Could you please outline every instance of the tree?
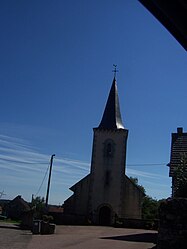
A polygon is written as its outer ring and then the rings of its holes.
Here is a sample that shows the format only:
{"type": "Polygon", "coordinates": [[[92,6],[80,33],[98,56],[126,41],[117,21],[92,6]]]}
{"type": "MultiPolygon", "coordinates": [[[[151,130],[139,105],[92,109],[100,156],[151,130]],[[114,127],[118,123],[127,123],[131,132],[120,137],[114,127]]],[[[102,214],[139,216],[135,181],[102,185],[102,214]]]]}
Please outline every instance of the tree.
{"type": "MultiPolygon", "coordinates": [[[[158,209],[160,205],[165,199],[158,200],[151,197],[147,195],[146,194],[143,200],[142,205],[142,219],[147,220],[154,220],[158,219],[158,209]]],[[[138,187],[142,190],[145,195],[146,192],[145,188],[141,185],[138,184],[138,178],[134,177],[130,177],[130,180],[138,187]]]]}
{"type": "Polygon", "coordinates": [[[142,218],[146,220],[154,220],[158,218],[158,209],[160,202],[155,199],[153,199],[153,198],[149,196],[145,196],[142,204],[142,218]]]}
{"type": "Polygon", "coordinates": [[[37,219],[42,219],[43,213],[45,206],[45,201],[44,197],[36,196],[38,197],[33,198],[35,197],[32,198],[31,207],[33,208],[34,212],[34,218],[37,219]]]}

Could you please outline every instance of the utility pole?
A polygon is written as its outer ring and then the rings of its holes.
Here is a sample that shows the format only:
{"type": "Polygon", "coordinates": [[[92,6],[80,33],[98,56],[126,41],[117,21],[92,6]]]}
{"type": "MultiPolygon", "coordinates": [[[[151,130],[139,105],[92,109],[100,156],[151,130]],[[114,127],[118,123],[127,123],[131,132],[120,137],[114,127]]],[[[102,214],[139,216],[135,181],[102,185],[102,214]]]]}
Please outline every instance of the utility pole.
{"type": "Polygon", "coordinates": [[[6,195],[5,193],[4,195],[4,190],[0,192],[0,200],[2,196],[6,195]]]}
{"type": "Polygon", "coordinates": [[[56,155],[54,153],[51,157],[50,162],[50,168],[49,173],[48,184],[47,188],[46,201],[46,205],[45,203],[47,209],[48,204],[49,192],[50,186],[51,174],[53,161],[53,157],[56,155]]]}

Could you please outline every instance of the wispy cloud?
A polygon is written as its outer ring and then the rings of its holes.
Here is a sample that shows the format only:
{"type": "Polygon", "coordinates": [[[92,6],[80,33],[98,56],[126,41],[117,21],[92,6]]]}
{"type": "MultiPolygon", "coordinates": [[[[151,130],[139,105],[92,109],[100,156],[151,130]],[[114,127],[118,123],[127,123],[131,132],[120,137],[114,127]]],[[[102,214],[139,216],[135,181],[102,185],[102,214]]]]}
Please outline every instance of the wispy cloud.
{"type": "MultiPolygon", "coordinates": [[[[48,168],[50,161],[50,156],[37,150],[26,140],[10,136],[6,136],[1,134],[0,137],[0,168],[1,172],[0,177],[0,190],[2,189],[8,192],[15,192],[18,194],[27,190],[30,195],[37,192],[40,185],[48,168]]],[[[59,195],[65,192],[65,197],[69,196],[68,188],[90,172],[90,163],[70,158],[58,156],[54,158],[53,167],[53,172],[52,176],[54,184],[55,194],[59,195]]],[[[143,178],[146,185],[146,179],[153,183],[157,184],[158,179],[165,177],[158,173],[152,173],[134,169],[127,167],[127,175],[131,175],[139,178],[142,180],[143,178]]],[[[46,181],[45,186],[43,190],[40,190],[44,193],[46,189],[46,181]]]]}
{"type": "MultiPolygon", "coordinates": [[[[49,164],[49,155],[44,154],[37,151],[25,140],[18,138],[2,135],[0,135],[0,168],[7,168],[25,172],[26,171],[40,171],[43,169],[45,170],[47,165],[49,164]]],[[[55,166],[54,171],[68,174],[68,173],[72,174],[72,171],[74,174],[78,173],[86,174],[89,172],[90,166],[90,162],[85,162],[78,160],[65,157],[56,157],[54,162],[55,166]]],[[[166,176],[156,173],[152,173],[127,167],[127,174],[147,178],[153,179],[157,179],[161,177],[163,178],[166,176]]]]}
{"type": "Polygon", "coordinates": [[[163,174],[153,173],[147,172],[138,170],[130,169],[128,167],[127,172],[127,174],[137,176],[151,179],[155,179],[166,178],[166,176],[162,175],[163,174]]]}
{"type": "MultiPolygon", "coordinates": [[[[0,168],[8,168],[16,170],[17,169],[18,170],[22,169],[23,171],[26,170],[36,171],[40,170],[49,164],[50,157],[47,155],[34,150],[31,146],[28,146],[28,144],[24,143],[26,141],[15,138],[1,135],[0,136],[0,168]],[[37,167],[33,166],[37,164],[37,167]]],[[[73,169],[77,169],[78,170],[87,172],[87,171],[89,167],[89,163],[77,160],[67,159],[69,158],[56,157],[54,162],[56,167],[55,171],[61,171],[64,173],[71,173],[73,169]]]]}
{"type": "MultiPolygon", "coordinates": [[[[38,151],[27,141],[19,138],[7,136],[0,134],[0,168],[1,172],[0,177],[0,188],[4,189],[11,188],[13,192],[13,190],[18,189],[17,191],[23,190],[23,192],[25,188],[31,187],[31,193],[36,192],[41,183],[48,168],[50,161],[50,156],[46,154],[42,153],[38,151]]],[[[67,190],[73,183],[73,181],[80,179],[84,176],[89,172],[89,163],[62,157],[55,157],[53,164],[53,179],[55,184],[62,185],[66,185],[67,190]]]]}

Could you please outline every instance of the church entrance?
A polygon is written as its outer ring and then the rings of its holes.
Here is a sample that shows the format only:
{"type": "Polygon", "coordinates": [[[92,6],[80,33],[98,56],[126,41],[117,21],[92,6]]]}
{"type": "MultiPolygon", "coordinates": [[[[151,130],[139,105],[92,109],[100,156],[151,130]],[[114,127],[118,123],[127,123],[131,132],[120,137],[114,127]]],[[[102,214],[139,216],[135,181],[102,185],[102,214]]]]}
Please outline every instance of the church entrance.
{"type": "Polygon", "coordinates": [[[99,224],[103,226],[107,226],[111,225],[111,210],[108,206],[104,206],[100,208],[99,213],[99,224]]]}

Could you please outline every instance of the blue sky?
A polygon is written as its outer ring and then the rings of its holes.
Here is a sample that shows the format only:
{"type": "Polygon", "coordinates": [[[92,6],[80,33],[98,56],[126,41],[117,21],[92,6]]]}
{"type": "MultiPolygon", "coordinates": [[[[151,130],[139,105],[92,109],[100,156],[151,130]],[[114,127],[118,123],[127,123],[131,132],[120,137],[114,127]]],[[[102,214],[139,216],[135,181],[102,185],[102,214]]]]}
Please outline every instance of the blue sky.
{"type": "MultiPolygon", "coordinates": [[[[55,153],[52,176],[49,203],[61,204],[72,192],[68,189],[77,181],[89,173],[90,165],[93,133],[92,128],[97,127],[101,119],[113,78],[113,64],[117,64],[119,72],[117,78],[118,88],[122,118],[125,126],[129,131],[127,155],[127,175],[137,177],[146,190],[147,194],[158,199],[170,196],[171,190],[171,183],[166,165],[169,161],[170,153],[171,133],[181,126],[187,131],[186,99],[187,85],[187,59],[186,52],[164,27],[136,0],[97,0],[93,1],[79,0],[66,1],[62,0],[9,0],[0,2],[0,84],[1,88],[0,95],[0,191],[4,190],[5,198],[13,198],[20,193],[25,200],[30,200],[32,194],[37,194],[49,164],[50,156],[55,153]]],[[[47,179],[45,179],[38,195],[45,196],[47,185],[47,179]]]]}

